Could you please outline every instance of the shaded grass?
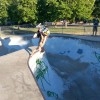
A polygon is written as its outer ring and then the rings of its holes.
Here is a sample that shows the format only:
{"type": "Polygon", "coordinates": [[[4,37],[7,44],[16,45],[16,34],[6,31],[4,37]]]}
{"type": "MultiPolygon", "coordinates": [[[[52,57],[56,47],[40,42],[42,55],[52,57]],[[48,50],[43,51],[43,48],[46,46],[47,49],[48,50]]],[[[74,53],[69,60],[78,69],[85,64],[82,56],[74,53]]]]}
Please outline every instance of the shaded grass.
{"type": "MultiPolygon", "coordinates": [[[[63,27],[49,27],[49,29],[52,35],[52,33],[68,34],[73,34],[86,35],[92,34],[92,26],[88,27],[90,26],[84,26],[86,27],[82,26],[68,26],[67,28],[63,27]]],[[[23,34],[33,34],[37,32],[37,28],[24,28],[20,27],[18,31],[18,27],[14,27],[16,26],[12,27],[9,27],[6,31],[4,28],[4,33],[11,34],[15,33],[13,34],[20,34],[18,35],[23,34]]],[[[98,29],[98,34],[100,34],[100,26],[98,29]]]]}

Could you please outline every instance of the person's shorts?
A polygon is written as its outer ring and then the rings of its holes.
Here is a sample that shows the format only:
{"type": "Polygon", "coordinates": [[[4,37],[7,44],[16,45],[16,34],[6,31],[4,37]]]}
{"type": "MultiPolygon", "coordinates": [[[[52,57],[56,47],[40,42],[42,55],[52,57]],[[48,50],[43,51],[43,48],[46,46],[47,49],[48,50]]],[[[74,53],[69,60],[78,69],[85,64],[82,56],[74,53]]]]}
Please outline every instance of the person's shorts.
{"type": "Polygon", "coordinates": [[[37,38],[40,38],[41,36],[41,34],[39,32],[37,35],[37,38]]]}
{"type": "Polygon", "coordinates": [[[97,33],[97,26],[93,26],[93,31],[96,31],[97,33]]]}

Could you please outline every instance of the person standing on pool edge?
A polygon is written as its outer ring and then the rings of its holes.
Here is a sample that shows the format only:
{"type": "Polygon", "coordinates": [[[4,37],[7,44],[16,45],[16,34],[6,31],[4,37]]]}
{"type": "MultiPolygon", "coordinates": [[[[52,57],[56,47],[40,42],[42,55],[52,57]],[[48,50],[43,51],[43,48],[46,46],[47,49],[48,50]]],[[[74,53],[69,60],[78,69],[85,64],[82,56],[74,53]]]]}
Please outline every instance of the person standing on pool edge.
{"type": "Polygon", "coordinates": [[[33,38],[37,38],[35,37],[40,38],[38,48],[37,46],[37,51],[38,49],[41,53],[44,49],[43,48],[48,37],[50,33],[49,28],[48,30],[47,26],[42,26],[41,23],[35,27],[39,28],[38,29],[37,33],[34,34],[33,38]]]}
{"type": "Polygon", "coordinates": [[[97,17],[96,16],[93,20],[93,35],[95,35],[96,37],[98,29],[99,21],[97,17]]]}

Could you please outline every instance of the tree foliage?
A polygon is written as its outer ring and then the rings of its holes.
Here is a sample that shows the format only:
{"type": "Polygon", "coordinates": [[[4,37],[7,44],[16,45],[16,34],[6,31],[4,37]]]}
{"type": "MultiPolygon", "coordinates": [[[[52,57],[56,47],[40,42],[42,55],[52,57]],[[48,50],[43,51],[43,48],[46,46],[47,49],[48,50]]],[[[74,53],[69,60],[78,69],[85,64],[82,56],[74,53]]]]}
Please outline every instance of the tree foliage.
{"type": "Polygon", "coordinates": [[[11,22],[18,23],[16,24],[25,23],[34,23],[38,21],[38,22],[51,21],[56,21],[66,19],[66,20],[75,21],[76,19],[80,20],[84,19],[88,19],[92,16],[92,12],[93,12],[93,15],[97,15],[100,16],[100,0],[96,0],[96,3],[95,0],[0,0],[0,23],[4,23],[7,20],[11,22]],[[95,2],[95,7],[94,5],[95,2]],[[94,13],[93,11],[94,10],[94,13]]]}
{"type": "Polygon", "coordinates": [[[100,0],[96,0],[95,3],[94,7],[93,16],[99,17],[100,19],[100,0]]]}
{"type": "Polygon", "coordinates": [[[38,4],[37,2],[38,6],[37,5],[38,10],[38,20],[41,21],[55,21],[63,19],[66,19],[70,17],[71,13],[71,11],[69,7],[68,6],[67,2],[63,2],[62,0],[56,0],[58,1],[54,0],[38,0],[38,4]]]}
{"type": "Polygon", "coordinates": [[[32,22],[33,23],[36,19],[36,12],[37,14],[36,6],[36,2],[37,4],[36,0],[12,0],[12,1],[8,8],[8,12],[10,20],[14,22],[18,22],[18,24],[24,22],[32,22]]]}
{"type": "Polygon", "coordinates": [[[68,4],[72,11],[72,15],[71,15],[70,19],[74,20],[77,19],[85,19],[90,17],[93,11],[93,8],[95,0],[67,0],[68,4]]]}
{"type": "Polygon", "coordinates": [[[93,8],[95,0],[38,0],[38,13],[39,17],[38,15],[39,20],[43,21],[47,20],[48,21],[53,21],[65,19],[69,19],[74,21],[76,19],[85,19],[90,17],[92,12],[93,12],[93,8]]]}
{"type": "Polygon", "coordinates": [[[7,0],[0,0],[0,24],[3,23],[5,23],[7,16],[8,18],[7,8],[8,4],[7,0]]]}

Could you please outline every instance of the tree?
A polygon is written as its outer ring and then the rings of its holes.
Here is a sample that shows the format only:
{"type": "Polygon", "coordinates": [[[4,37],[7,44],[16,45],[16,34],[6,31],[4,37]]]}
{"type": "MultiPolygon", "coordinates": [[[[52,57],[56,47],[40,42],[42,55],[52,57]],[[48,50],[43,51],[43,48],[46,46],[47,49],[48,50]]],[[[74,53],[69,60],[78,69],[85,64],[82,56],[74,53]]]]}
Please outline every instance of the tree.
{"type": "Polygon", "coordinates": [[[7,0],[0,0],[0,24],[5,24],[6,21],[8,16],[7,9],[8,4],[7,0]]]}
{"type": "Polygon", "coordinates": [[[38,19],[39,17],[38,21],[55,21],[59,20],[66,19],[72,20],[72,22],[76,20],[77,19],[79,20],[84,19],[88,19],[91,15],[92,14],[95,0],[38,0],[38,4],[37,2],[38,8],[37,6],[38,10],[38,19]]]}
{"type": "Polygon", "coordinates": [[[45,21],[46,17],[45,19],[46,9],[46,0],[37,0],[37,14],[38,22],[42,22],[45,21]]]}
{"type": "Polygon", "coordinates": [[[93,16],[98,16],[100,19],[100,0],[96,0],[95,3],[94,7],[93,16]]]}
{"type": "Polygon", "coordinates": [[[72,13],[70,8],[68,6],[67,2],[62,0],[57,0],[59,1],[53,2],[56,0],[51,0],[51,3],[50,0],[46,0],[49,1],[47,3],[48,7],[47,5],[48,12],[47,13],[49,14],[48,18],[52,18],[51,21],[61,20],[65,19],[70,18],[71,14],[72,13]]]}
{"type": "Polygon", "coordinates": [[[15,22],[19,24],[24,22],[28,23],[26,22],[34,23],[36,20],[36,15],[37,11],[36,8],[37,0],[12,0],[12,1],[8,8],[9,19],[13,22],[15,22]]]}
{"type": "Polygon", "coordinates": [[[38,4],[37,2],[38,6],[37,5],[38,10],[38,19],[39,17],[38,21],[42,22],[43,21],[55,21],[69,18],[71,14],[71,11],[69,7],[68,6],[67,2],[62,0],[56,0],[58,1],[54,0],[38,0],[38,4]]]}
{"type": "Polygon", "coordinates": [[[66,19],[72,21],[72,22],[76,20],[76,19],[78,20],[85,19],[89,19],[93,11],[93,15],[97,15],[99,18],[100,14],[100,0],[96,0],[96,3],[95,0],[0,0],[0,24],[3,23],[5,23],[6,20],[10,20],[8,21],[16,23],[18,24],[23,23],[36,23],[38,20],[38,22],[51,21],[56,21],[66,19]],[[95,7],[94,5],[95,2],[95,7]]]}
{"type": "Polygon", "coordinates": [[[78,20],[83,19],[85,19],[90,17],[93,11],[93,8],[95,0],[67,0],[68,4],[72,11],[72,14],[70,19],[72,19],[72,21],[75,21],[75,19],[80,19],[78,20]]]}

